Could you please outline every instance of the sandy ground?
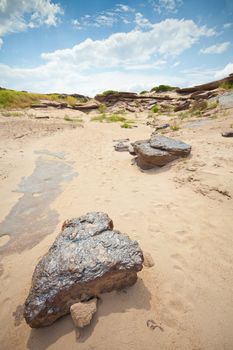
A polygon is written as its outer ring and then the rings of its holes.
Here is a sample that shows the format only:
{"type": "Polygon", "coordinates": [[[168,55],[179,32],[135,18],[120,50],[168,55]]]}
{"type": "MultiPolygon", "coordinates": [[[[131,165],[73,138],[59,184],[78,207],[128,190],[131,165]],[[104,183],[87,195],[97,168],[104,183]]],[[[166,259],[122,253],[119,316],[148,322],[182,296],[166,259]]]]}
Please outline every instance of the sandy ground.
{"type": "MultiPolygon", "coordinates": [[[[153,349],[170,350],[233,350],[233,257],[232,253],[233,239],[233,138],[222,138],[221,133],[232,124],[233,111],[231,110],[216,119],[183,124],[181,130],[167,134],[192,144],[192,157],[175,162],[159,170],[141,171],[131,163],[132,157],[126,153],[118,153],[113,150],[114,139],[125,138],[132,140],[147,138],[153,129],[140,123],[136,129],[123,129],[117,124],[94,123],[84,118],[83,127],[63,121],[65,111],[49,110],[32,113],[51,115],[50,119],[35,120],[30,117],[0,117],[0,193],[1,197],[0,216],[0,234],[5,234],[0,240],[1,264],[0,311],[0,348],[4,350],[21,349],[41,350],[50,349],[75,349],[116,350],[120,349],[149,350],[153,349]],[[62,223],[65,219],[84,214],[90,211],[105,211],[113,219],[115,227],[139,242],[143,250],[150,253],[155,263],[152,268],[144,267],[136,284],[127,290],[104,295],[98,306],[98,311],[91,325],[83,331],[80,339],[76,340],[76,333],[69,315],[47,328],[36,330],[30,329],[22,318],[22,306],[29,290],[33,271],[40,257],[47,251],[60,229],[62,223]],[[41,191],[50,193],[50,188],[35,190],[41,163],[45,173],[51,163],[66,174],[56,184],[56,191],[38,203],[41,191]],[[34,201],[31,209],[26,215],[24,211],[29,192],[34,201]],[[150,329],[147,325],[147,320],[154,320],[161,328],[150,329]]],[[[45,180],[52,178],[51,186],[55,175],[50,173],[45,180]]]]}

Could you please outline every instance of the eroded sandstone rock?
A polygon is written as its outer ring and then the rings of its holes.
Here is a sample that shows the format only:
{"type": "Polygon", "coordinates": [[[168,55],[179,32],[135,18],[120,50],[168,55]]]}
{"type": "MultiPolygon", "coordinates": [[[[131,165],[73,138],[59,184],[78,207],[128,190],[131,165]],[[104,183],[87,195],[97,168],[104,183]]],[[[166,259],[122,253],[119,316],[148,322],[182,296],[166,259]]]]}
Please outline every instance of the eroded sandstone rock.
{"type": "Polygon", "coordinates": [[[81,301],[86,301],[104,292],[109,292],[115,289],[120,289],[134,284],[137,279],[137,272],[142,269],[143,255],[141,250],[137,242],[131,240],[127,235],[113,229],[113,223],[106,213],[94,212],[81,217],[65,221],[62,227],[62,230],[49,250],[42,258],[37,265],[33,274],[31,290],[26,300],[24,314],[27,323],[32,327],[38,327],[47,326],[51,324],[60,317],[70,312],[71,305],[81,301]]]}
{"type": "Polygon", "coordinates": [[[70,307],[70,310],[71,316],[76,327],[82,328],[90,324],[91,321],[97,309],[97,300],[98,299],[94,298],[89,301],[85,302],[81,302],[74,304],[70,307]]]}

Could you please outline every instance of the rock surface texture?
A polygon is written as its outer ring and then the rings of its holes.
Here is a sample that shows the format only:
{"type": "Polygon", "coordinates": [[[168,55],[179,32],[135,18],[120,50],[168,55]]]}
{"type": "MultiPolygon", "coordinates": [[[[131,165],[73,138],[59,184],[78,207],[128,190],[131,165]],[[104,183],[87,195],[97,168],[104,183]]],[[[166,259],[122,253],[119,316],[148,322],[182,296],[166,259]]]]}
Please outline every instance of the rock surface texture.
{"type": "Polygon", "coordinates": [[[172,161],[180,157],[184,157],[188,155],[191,151],[191,146],[183,142],[160,135],[156,134],[152,134],[151,138],[148,140],[136,141],[133,145],[134,151],[137,156],[136,161],[139,167],[143,169],[148,169],[152,168],[156,166],[163,166],[172,161]]]}
{"type": "Polygon", "coordinates": [[[96,313],[97,307],[97,299],[95,298],[87,302],[80,302],[72,305],[70,309],[71,316],[76,327],[78,327],[82,328],[90,324],[94,314],[96,313]]]}
{"type": "Polygon", "coordinates": [[[137,242],[131,240],[127,235],[113,229],[113,223],[106,213],[94,212],[80,217],[65,221],[62,227],[62,231],[58,236],[46,255],[44,255],[37,265],[33,275],[31,289],[25,303],[25,307],[24,316],[27,323],[33,328],[47,326],[51,324],[60,317],[70,312],[70,306],[81,301],[87,301],[101,293],[119,289],[132,285],[137,281],[137,272],[142,269],[143,259],[143,254],[137,242]]]}

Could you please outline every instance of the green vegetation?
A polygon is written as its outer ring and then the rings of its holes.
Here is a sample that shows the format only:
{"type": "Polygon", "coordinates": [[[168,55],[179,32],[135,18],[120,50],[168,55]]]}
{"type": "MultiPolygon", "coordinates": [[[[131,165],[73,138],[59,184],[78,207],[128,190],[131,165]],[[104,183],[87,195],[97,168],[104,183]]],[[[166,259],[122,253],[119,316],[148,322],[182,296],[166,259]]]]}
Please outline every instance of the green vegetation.
{"type": "Polygon", "coordinates": [[[69,122],[73,122],[82,123],[83,121],[83,119],[79,117],[77,117],[71,118],[70,116],[66,115],[65,114],[64,120],[69,122]]]}
{"type": "Polygon", "coordinates": [[[198,100],[194,102],[192,106],[191,111],[204,111],[206,108],[207,110],[208,104],[206,100],[198,100]]]}
{"type": "Polygon", "coordinates": [[[111,123],[118,122],[122,123],[121,127],[124,128],[131,128],[134,123],[134,120],[131,120],[127,119],[121,115],[117,114],[112,114],[108,115],[104,113],[103,113],[100,115],[96,116],[91,119],[91,121],[97,121],[103,123],[101,122],[111,123]]]}
{"type": "Polygon", "coordinates": [[[141,95],[148,93],[148,91],[144,90],[140,92],[140,96],[141,95]]]}
{"type": "Polygon", "coordinates": [[[66,99],[66,101],[63,100],[63,102],[67,102],[69,105],[73,106],[78,102],[76,98],[72,96],[67,96],[66,99]]]}
{"type": "Polygon", "coordinates": [[[181,112],[178,116],[179,119],[183,120],[189,117],[190,116],[191,116],[189,111],[183,111],[185,112],[181,112]]]}
{"type": "Polygon", "coordinates": [[[100,94],[97,95],[101,96],[116,95],[120,94],[119,93],[118,91],[112,90],[107,90],[105,91],[100,94]]]}
{"type": "Polygon", "coordinates": [[[157,105],[154,105],[151,109],[152,112],[154,113],[158,113],[160,109],[161,108],[157,105]]]}
{"type": "Polygon", "coordinates": [[[223,89],[228,90],[233,89],[233,83],[231,82],[226,82],[222,83],[219,87],[223,89]]]}
{"type": "Polygon", "coordinates": [[[1,116],[8,117],[20,117],[24,116],[24,113],[18,112],[11,112],[5,111],[1,113],[3,115],[1,116]]]}
{"type": "Polygon", "coordinates": [[[100,113],[105,113],[107,109],[107,106],[104,104],[100,104],[99,108],[98,109],[100,113]]]}
{"type": "Polygon", "coordinates": [[[35,104],[40,103],[40,100],[46,100],[60,102],[64,102],[73,105],[77,103],[77,99],[75,97],[69,96],[62,96],[58,94],[47,94],[31,93],[20,91],[11,90],[5,89],[0,90],[0,108],[6,109],[17,108],[28,108],[32,105],[35,104]]]}
{"type": "Polygon", "coordinates": [[[218,104],[219,106],[219,102],[216,98],[216,100],[210,101],[208,101],[208,107],[206,108],[210,109],[214,109],[217,108],[218,104]]]}
{"type": "Polygon", "coordinates": [[[170,129],[173,131],[178,131],[180,128],[175,120],[172,125],[171,123],[170,129]]]}
{"type": "Polygon", "coordinates": [[[168,85],[158,85],[160,86],[153,87],[151,90],[151,92],[162,92],[173,91],[177,89],[177,87],[173,87],[168,85]]]}
{"type": "Polygon", "coordinates": [[[127,121],[122,124],[121,123],[121,128],[125,128],[129,129],[133,128],[134,121],[132,120],[127,120],[127,121]]]}

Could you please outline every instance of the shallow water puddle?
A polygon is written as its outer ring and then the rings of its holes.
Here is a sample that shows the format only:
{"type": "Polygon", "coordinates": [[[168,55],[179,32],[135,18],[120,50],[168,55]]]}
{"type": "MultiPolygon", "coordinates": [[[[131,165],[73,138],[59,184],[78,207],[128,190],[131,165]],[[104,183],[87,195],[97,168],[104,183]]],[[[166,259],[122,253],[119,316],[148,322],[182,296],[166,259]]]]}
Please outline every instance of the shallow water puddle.
{"type": "Polygon", "coordinates": [[[18,201],[0,225],[0,240],[2,244],[0,246],[0,254],[7,254],[15,252],[20,252],[26,249],[31,248],[37,244],[47,235],[52,233],[58,222],[58,213],[54,210],[50,209],[50,205],[54,200],[62,191],[62,183],[71,181],[77,174],[70,164],[64,161],[64,154],[61,152],[53,153],[46,150],[34,152],[41,155],[37,159],[35,168],[32,174],[28,177],[22,179],[16,192],[24,194],[18,201]],[[6,241],[4,237],[8,238],[6,241]]]}

